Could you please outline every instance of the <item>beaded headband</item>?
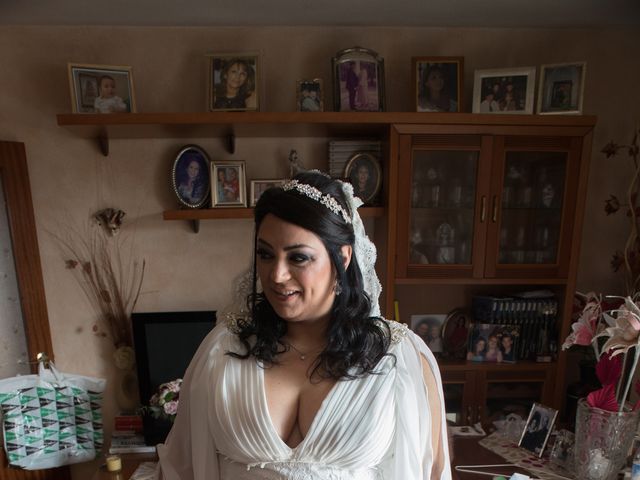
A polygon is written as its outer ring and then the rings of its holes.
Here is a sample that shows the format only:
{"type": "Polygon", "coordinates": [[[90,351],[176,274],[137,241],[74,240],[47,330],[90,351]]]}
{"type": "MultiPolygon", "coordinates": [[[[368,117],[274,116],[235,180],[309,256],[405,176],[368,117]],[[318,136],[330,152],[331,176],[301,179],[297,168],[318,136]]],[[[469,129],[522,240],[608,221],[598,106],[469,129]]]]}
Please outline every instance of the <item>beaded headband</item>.
{"type": "Polygon", "coordinates": [[[320,190],[308,184],[301,183],[297,180],[292,180],[285,183],[281,188],[286,191],[295,190],[304,195],[320,203],[325,206],[334,213],[338,215],[341,215],[345,222],[351,224],[352,220],[346,209],[339,204],[335,198],[327,194],[323,195],[320,190]]]}

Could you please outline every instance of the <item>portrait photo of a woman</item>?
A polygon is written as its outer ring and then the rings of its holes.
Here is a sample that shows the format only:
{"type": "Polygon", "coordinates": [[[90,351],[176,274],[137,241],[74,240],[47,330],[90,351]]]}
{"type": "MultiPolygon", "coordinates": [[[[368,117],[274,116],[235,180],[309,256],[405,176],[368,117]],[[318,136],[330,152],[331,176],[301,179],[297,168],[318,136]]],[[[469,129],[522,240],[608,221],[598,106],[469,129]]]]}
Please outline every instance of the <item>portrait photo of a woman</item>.
{"type": "Polygon", "coordinates": [[[174,161],[172,169],[172,182],[174,191],[180,203],[185,206],[192,208],[199,208],[205,206],[205,203],[209,196],[210,188],[210,162],[208,156],[200,147],[193,145],[189,145],[182,148],[174,161]]]}
{"type": "Polygon", "coordinates": [[[416,101],[416,112],[460,112],[462,86],[461,82],[463,71],[463,57],[414,57],[414,61],[416,101]]]}
{"type": "Polygon", "coordinates": [[[345,177],[353,186],[355,196],[360,198],[366,206],[375,204],[376,197],[381,187],[381,177],[382,177],[380,165],[377,159],[369,153],[355,153],[349,160],[345,168],[345,177]]]}
{"type": "Polygon", "coordinates": [[[210,75],[211,81],[209,86],[210,94],[210,110],[258,110],[257,67],[257,56],[245,56],[232,55],[228,56],[211,56],[210,65],[210,75]]]}

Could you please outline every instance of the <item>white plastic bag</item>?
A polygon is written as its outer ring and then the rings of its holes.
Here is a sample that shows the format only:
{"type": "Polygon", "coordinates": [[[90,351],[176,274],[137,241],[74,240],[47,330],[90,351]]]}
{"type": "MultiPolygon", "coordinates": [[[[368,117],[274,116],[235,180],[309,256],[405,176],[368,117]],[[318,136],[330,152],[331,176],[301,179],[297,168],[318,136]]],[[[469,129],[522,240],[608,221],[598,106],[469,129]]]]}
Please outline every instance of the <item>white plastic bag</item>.
{"type": "Polygon", "coordinates": [[[38,375],[25,375],[0,380],[0,407],[3,428],[4,448],[10,465],[29,470],[44,469],[93,460],[103,444],[102,395],[107,381],[103,379],[60,373],[50,362],[48,369],[41,362],[38,375]]]}

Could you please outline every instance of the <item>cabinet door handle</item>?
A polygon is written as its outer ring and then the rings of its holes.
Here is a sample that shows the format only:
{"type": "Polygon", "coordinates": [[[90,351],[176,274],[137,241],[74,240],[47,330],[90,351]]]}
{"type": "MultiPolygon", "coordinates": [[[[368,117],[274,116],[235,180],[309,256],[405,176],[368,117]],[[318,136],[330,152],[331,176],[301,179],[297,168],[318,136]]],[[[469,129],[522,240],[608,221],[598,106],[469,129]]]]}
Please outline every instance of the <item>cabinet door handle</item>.
{"type": "Polygon", "coordinates": [[[477,412],[477,420],[478,422],[482,422],[482,415],[483,407],[480,405],[478,405],[477,412]]]}
{"type": "Polygon", "coordinates": [[[486,219],[486,196],[482,196],[481,199],[481,223],[484,223],[486,219]]]}
{"type": "Polygon", "coordinates": [[[472,408],[469,404],[469,406],[467,406],[467,416],[466,421],[467,419],[467,425],[471,425],[473,424],[472,413],[472,408]]]}
{"type": "Polygon", "coordinates": [[[498,200],[497,195],[494,195],[493,198],[493,204],[492,211],[493,209],[492,218],[493,223],[495,223],[497,222],[498,210],[498,200]]]}

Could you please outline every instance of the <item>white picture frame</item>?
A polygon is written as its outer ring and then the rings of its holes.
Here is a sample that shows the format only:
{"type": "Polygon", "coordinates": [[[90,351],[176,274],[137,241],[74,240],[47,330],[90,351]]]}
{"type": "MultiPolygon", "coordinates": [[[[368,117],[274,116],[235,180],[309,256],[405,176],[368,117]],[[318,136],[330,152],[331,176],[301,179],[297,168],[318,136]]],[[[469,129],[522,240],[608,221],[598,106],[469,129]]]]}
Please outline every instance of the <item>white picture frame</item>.
{"type": "Polygon", "coordinates": [[[474,75],[474,80],[472,113],[510,114],[533,114],[536,72],[536,67],[520,67],[516,68],[475,70],[474,75]]]}

